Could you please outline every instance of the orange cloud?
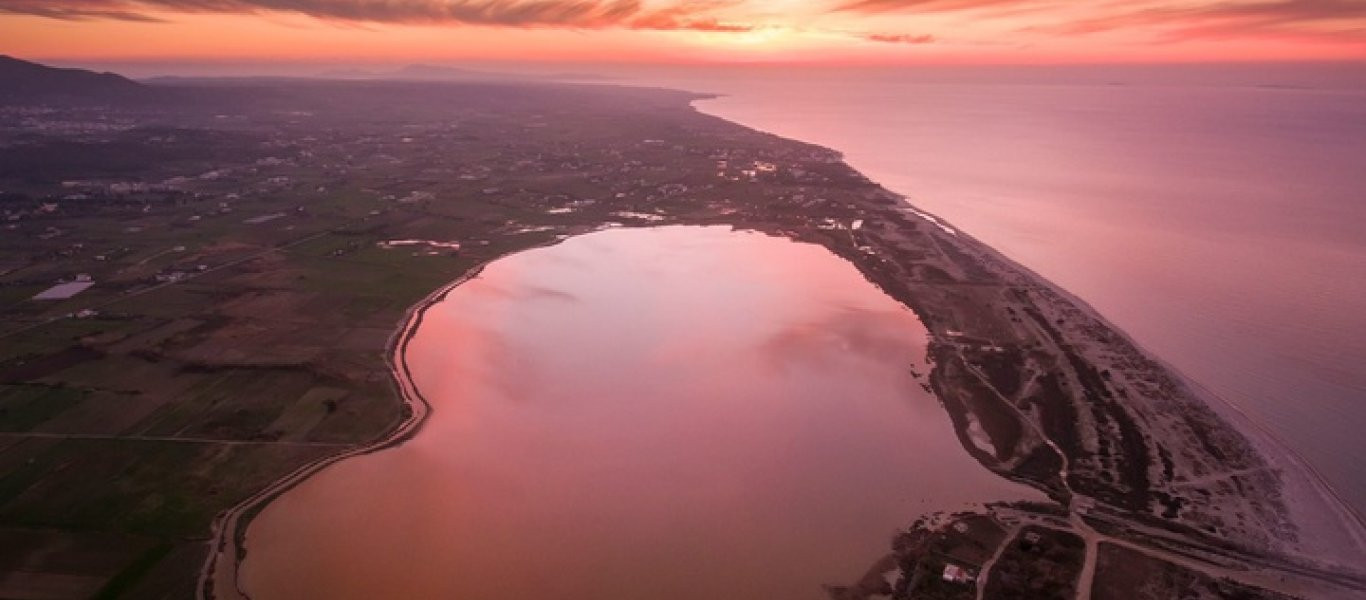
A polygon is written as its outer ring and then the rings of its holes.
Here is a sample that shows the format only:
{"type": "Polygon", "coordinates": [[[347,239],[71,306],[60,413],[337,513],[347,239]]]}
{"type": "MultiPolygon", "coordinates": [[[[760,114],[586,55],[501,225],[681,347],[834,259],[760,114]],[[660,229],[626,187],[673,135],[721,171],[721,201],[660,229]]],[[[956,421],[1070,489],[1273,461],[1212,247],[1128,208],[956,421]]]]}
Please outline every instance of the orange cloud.
{"type": "Polygon", "coordinates": [[[888,43],[915,44],[927,44],[935,41],[934,36],[926,34],[917,35],[905,34],[891,34],[874,33],[863,36],[866,40],[877,42],[888,43]]]}
{"type": "Polygon", "coordinates": [[[976,11],[986,18],[1029,18],[1033,22],[1020,31],[1049,33],[1062,36],[1137,30],[1156,32],[1161,40],[1184,40],[1229,37],[1321,37],[1366,43],[1366,0],[1212,0],[1202,4],[1172,0],[1155,0],[1100,4],[1091,4],[1042,0],[856,0],[836,7],[835,11],[868,14],[903,13],[946,13],[976,11]]]}
{"type": "Polygon", "coordinates": [[[901,11],[930,12],[944,12],[1008,6],[1016,6],[1036,4],[1030,0],[856,0],[837,7],[841,11],[866,12],[871,13],[901,11]]]}
{"type": "Polygon", "coordinates": [[[156,21],[150,12],[254,14],[259,13],[298,13],[326,20],[406,24],[455,24],[524,27],[560,27],[590,29],[617,27],[632,29],[721,31],[748,31],[753,28],[744,25],[725,23],[707,13],[726,2],[683,2],[660,9],[648,9],[638,0],[232,0],[0,0],[0,12],[69,20],[111,19],[156,21]]]}
{"type": "Polygon", "coordinates": [[[0,35],[8,52],[40,58],[180,57],[345,58],[362,61],[401,60],[650,61],[957,62],[1142,61],[1366,59],[1366,0],[803,0],[0,0],[0,35]]]}
{"type": "Polygon", "coordinates": [[[1288,36],[1342,38],[1366,41],[1366,3],[1358,0],[1281,0],[1274,2],[1222,2],[1201,6],[1158,6],[1114,13],[1064,24],[1050,30],[1062,34],[1083,34],[1145,27],[1163,29],[1166,37],[1173,39],[1192,39],[1226,37],[1273,37],[1288,36]]]}

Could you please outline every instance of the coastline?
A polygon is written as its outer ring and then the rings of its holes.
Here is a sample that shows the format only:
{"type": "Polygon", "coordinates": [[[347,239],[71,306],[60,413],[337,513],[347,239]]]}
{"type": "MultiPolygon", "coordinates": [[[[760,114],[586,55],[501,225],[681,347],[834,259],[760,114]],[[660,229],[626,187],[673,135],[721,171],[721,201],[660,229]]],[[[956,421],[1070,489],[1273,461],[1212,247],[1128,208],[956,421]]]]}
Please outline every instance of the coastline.
{"type": "MultiPolygon", "coordinates": [[[[202,568],[197,593],[200,598],[248,598],[238,579],[238,570],[245,555],[245,534],[252,518],[274,499],[328,466],[346,459],[401,445],[419,432],[432,408],[411,382],[403,351],[427,308],[442,300],[452,289],[478,275],[484,265],[507,254],[486,260],[410,307],[387,343],[385,354],[393,384],[407,413],[397,422],[391,432],[372,443],[306,464],[221,514],[214,520],[210,553],[202,568]]],[[[1361,516],[1354,513],[1306,462],[1255,421],[1148,352],[1078,298],[941,219],[911,206],[907,198],[877,185],[883,195],[896,198],[917,215],[909,215],[897,208],[889,209],[929,225],[927,235],[938,244],[950,244],[986,258],[987,266],[1007,274],[1017,286],[1046,290],[1105,329],[1107,333],[1116,335],[1148,360],[1157,365],[1183,388],[1257,449],[1258,459],[1276,464],[1278,456],[1287,464],[1303,466],[1303,478],[1292,492],[1284,471],[1279,477],[1289,504],[1306,507],[1310,504],[1304,494],[1317,493],[1316,503],[1339,510],[1338,514],[1355,524],[1355,540],[1358,553],[1366,542],[1361,516]],[[1245,423],[1240,423],[1220,408],[1237,413],[1245,423]]],[[[889,289],[888,281],[871,273],[869,265],[850,256],[849,248],[835,248],[827,241],[817,241],[861,270],[870,281],[913,310],[929,327],[938,344],[946,343],[945,325],[931,326],[925,307],[906,300],[907,288],[889,289]]],[[[751,228],[804,241],[799,234],[783,231],[778,225],[743,223],[731,226],[751,228]]],[[[782,139],[785,143],[818,149],[840,157],[839,152],[799,141],[782,139]]],[[[774,138],[779,137],[726,120],[727,125],[774,138]]],[[[658,224],[690,224],[689,218],[677,222],[667,221],[658,224]]],[[[1022,479],[1043,490],[1038,480],[1022,479]]],[[[679,110],[691,110],[706,115],[690,105],[679,110]]],[[[524,247],[512,253],[542,245],[524,247]]],[[[854,170],[841,160],[842,167],[854,170]]]]}
{"type": "MultiPolygon", "coordinates": [[[[1296,485],[1310,488],[1301,491],[1313,494],[1311,498],[1300,494],[1290,496],[1301,502],[1291,502],[1291,508],[1304,517],[1314,513],[1309,504],[1333,510],[1341,519],[1318,523],[1320,528],[1314,530],[1315,535],[1332,536],[1345,533],[1354,545],[1338,550],[1355,550],[1359,556],[1366,551],[1366,518],[1349,505],[1316,469],[1268,426],[1246,411],[1197,382],[1174,365],[1149,350],[1122,329],[1107,319],[1089,303],[1029,268],[1008,257],[992,246],[978,239],[944,219],[917,207],[912,209],[938,226],[951,228],[955,236],[969,240],[1001,262],[1024,274],[1038,284],[1046,287],[1089,316],[1104,325],[1169,373],[1192,395],[1203,400],[1205,405],[1257,447],[1259,456],[1273,463],[1291,465],[1276,469],[1283,485],[1296,485]],[[1339,523],[1356,524],[1352,531],[1341,530],[1339,523]],[[1291,482],[1286,477],[1295,477],[1291,482]]],[[[910,205],[910,197],[888,190],[910,205]]],[[[1296,520],[1297,525],[1306,524],[1296,520]]]]}
{"type": "Polygon", "coordinates": [[[1306,547],[1305,558],[1322,558],[1322,553],[1331,553],[1346,566],[1353,565],[1352,558],[1366,556],[1366,519],[1345,501],[1325,478],[1302,456],[1272,430],[1246,411],[1197,382],[1175,366],[1147,349],[1085,301],[938,216],[915,207],[916,212],[931,216],[936,224],[953,228],[956,236],[968,239],[1003,263],[1009,265],[1065,299],[1073,306],[1086,312],[1090,318],[1102,323],[1153,362],[1162,366],[1188,393],[1199,399],[1225,423],[1233,428],[1256,448],[1258,457],[1270,463],[1286,494],[1287,506],[1300,533],[1316,539],[1339,538],[1336,544],[1306,547]],[[1314,515],[1323,514],[1318,509],[1328,509],[1337,519],[1310,519],[1314,515]]]}
{"type": "Polygon", "coordinates": [[[399,327],[390,337],[385,354],[392,380],[406,414],[390,433],[372,443],[315,461],[303,466],[219,515],[213,523],[209,554],[201,570],[196,596],[202,600],[214,598],[243,599],[251,597],[241,586],[239,569],[246,555],[246,532],[252,518],[270,502],[330,466],[347,459],[380,451],[403,444],[419,432],[432,410],[430,404],[413,383],[405,357],[405,349],[419,326],[427,309],[443,300],[453,289],[478,275],[489,260],[476,266],[450,283],[438,289],[408,309],[399,327]]]}
{"type": "Polygon", "coordinates": [[[479,275],[488,264],[514,254],[557,244],[564,240],[558,238],[549,242],[533,245],[490,258],[475,265],[448,283],[443,285],[406,310],[398,328],[389,336],[384,354],[391,380],[405,415],[390,432],[373,442],[304,465],[219,515],[213,523],[209,545],[210,551],[201,569],[195,596],[200,600],[222,599],[245,600],[252,597],[242,588],[239,571],[247,553],[246,534],[252,519],[272,501],[328,467],[345,460],[378,452],[402,445],[419,433],[434,408],[413,382],[406,358],[406,348],[422,323],[427,310],[442,301],[456,288],[479,275]]]}
{"type": "MultiPolygon", "coordinates": [[[[1366,556],[1366,517],[1349,504],[1325,477],[1304,457],[1270,427],[1244,409],[1199,383],[1174,365],[1151,351],[1081,298],[944,218],[914,204],[910,196],[878,184],[880,188],[899,199],[917,216],[952,236],[969,242],[1001,264],[1025,276],[1034,283],[1047,288],[1106,327],[1170,374],[1192,395],[1202,399],[1205,405],[1257,447],[1259,456],[1275,465],[1284,486],[1297,488],[1300,493],[1292,494],[1292,509],[1298,514],[1297,525],[1305,525],[1317,537],[1347,537],[1330,546],[1313,548],[1317,551],[1335,551],[1349,563],[1354,553],[1357,558],[1366,556]],[[1338,519],[1309,519],[1322,512],[1315,509],[1329,509],[1338,519]],[[1342,524],[1354,525],[1344,531],[1342,524]]],[[[700,103],[730,94],[709,94],[690,103],[696,111],[766,135],[781,136],[707,110],[700,103]]],[[[837,149],[817,145],[845,160],[845,154],[837,149]]],[[[785,138],[805,145],[813,142],[785,138]]]]}
{"type": "MultiPolygon", "coordinates": [[[[1132,95],[1096,87],[1095,94],[1048,94],[1047,106],[1032,103],[1046,97],[1020,88],[1001,89],[1005,103],[973,101],[994,83],[990,77],[966,77],[942,89],[933,82],[883,76],[864,78],[857,89],[818,84],[832,77],[796,80],[780,74],[744,83],[713,77],[690,79],[692,88],[727,91],[723,98],[698,102],[695,107],[711,115],[844,150],[849,164],[894,191],[968,228],[978,238],[1081,296],[1162,360],[1181,364],[1181,373],[1249,416],[1312,468],[1359,517],[1366,513],[1366,500],[1352,453],[1360,386],[1351,360],[1361,349],[1349,332],[1358,331],[1350,284],[1362,261],[1356,244],[1335,241],[1336,224],[1314,216],[1288,224],[1268,212],[1288,200],[1282,190],[1304,181],[1308,215],[1338,214],[1339,190],[1353,190],[1353,174],[1328,167],[1304,172],[1276,168],[1296,144],[1288,117],[1328,117],[1339,108],[1304,95],[1267,94],[1254,88],[1227,89],[1181,104],[1188,91],[1136,81],[1132,95]],[[1262,126],[1197,134],[1165,125],[1223,111],[1243,117],[1264,114],[1262,126]],[[1287,242],[1287,250],[1258,261],[1261,233],[1287,242]],[[1238,168],[1249,168],[1246,194],[1239,192],[1238,168]],[[973,114],[992,126],[973,136],[973,114]],[[1184,139],[1194,147],[1174,155],[1163,148],[1180,147],[1184,139]],[[1098,99],[1110,99],[1107,108],[1085,110],[1098,99]],[[780,92],[801,96],[785,107],[780,92]],[[1057,139],[1039,124],[1054,123],[1057,139]],[[1194,176],[1211,171],[1225,177],[1194,176]]],[[[1336,145],[1361,136],[1346,130],[1324,141],[1320,151],[1300,150],[1322,166],[1336,145]]]]}

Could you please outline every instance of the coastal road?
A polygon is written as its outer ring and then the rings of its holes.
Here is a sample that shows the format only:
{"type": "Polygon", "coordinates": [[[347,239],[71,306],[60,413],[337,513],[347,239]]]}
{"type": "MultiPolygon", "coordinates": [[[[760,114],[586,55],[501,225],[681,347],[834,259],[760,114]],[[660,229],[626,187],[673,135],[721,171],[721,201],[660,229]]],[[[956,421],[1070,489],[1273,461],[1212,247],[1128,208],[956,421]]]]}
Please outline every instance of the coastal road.
{"type": "Polygon", "coordinates": [[[346,443],[269,440],[244,440],[165,436],[150,436],[130,435],[41,432],[0,432],[0,438],[27,438],[73,440],[139,441],[148,442],[165,442],[235,446],[258,446],[262,445],[277,446],[345,448],[355,445],[346,443]]]}

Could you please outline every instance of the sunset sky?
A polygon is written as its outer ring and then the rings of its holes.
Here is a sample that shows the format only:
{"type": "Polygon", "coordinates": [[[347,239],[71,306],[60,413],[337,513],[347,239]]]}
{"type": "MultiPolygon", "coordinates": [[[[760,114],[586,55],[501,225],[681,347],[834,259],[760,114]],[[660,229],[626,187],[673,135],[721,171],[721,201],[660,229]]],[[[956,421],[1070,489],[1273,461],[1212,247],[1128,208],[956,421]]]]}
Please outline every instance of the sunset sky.
{"type": "Polygon", "coordinates": [[[1366,0],[647,0],[0,0],[0,53],[35,59],[125,61],[154,60],[391,63],[422,61],[803,62],[866,63],[1221,61],[1226,60],[1366,60],[1366,0]]]}

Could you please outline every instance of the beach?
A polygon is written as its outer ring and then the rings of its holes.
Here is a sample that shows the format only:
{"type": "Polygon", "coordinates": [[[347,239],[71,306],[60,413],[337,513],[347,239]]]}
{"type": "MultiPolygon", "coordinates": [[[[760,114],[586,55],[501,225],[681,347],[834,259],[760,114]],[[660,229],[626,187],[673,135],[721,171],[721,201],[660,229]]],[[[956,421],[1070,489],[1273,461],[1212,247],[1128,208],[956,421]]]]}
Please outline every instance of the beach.
{"type": "Polygon", "coordinates": [[[1366,354],[1366,324],[1358,307],[1366,274],[1366,247],[1357,233],[1366,223],[1357,195],[1364,166],[1354,149],[1365,141],[1360,69],[1346,65],[1171,67],[897,68],[789,73],[778,70],[745,80],[723,71],[633,73],[631,78],[722,95],[698,103],[699,110],[770,132],[839,149],[854,168],[1083,299],[1145,348],[1268,429],[1315,467],[1358,513],[1366,509],[1366,483],[1355,457],[1366,416],[1360,409],[1366,382],[1357,366],[1366,354]]]}
{"type": "MultiPolygon", "coordinates": [[[[535,230],[553,236],[573,236],[608,226],[725,225],[820,245],[851,263],[883,291],[912,309],[930,331],[934,366],[928,380],[952,419],[965,451],[994,472],[1044,491],[1062,507],[1067,517],[1033,516],[1051,527],[1119,539],[1159,557],[1196,556],[1186,562],[1217,564],[1225,576],[1236,576],[1250,566],[1280,573],[1277,590],[1313,596],[1366,590],[1366,576],[1353,570],[1362,555],[1360,523],[1312,473],[1292,468],[1300,463],[1270,436],[1252,427],[1127,337],[1087,305],[976,240],[954,224],[913,206],[850,169],[833,150],[781,139],[702,115],[678,103],[666,114],[685,126],[676,147],[712,146],[715,150],[692,161],[719,169],[719,177],[764,191],[738,196],[710,192],[702,203],[666,195],[643,203],[598,203],[591,215],[575,211],[571,223],[558,213],[535,230]]],[[[342,456],[312,464],[238,508],[219,528],[205,581],[234,581],[243,527],[236,520],[342,456]]],[[[424,311],[464,278],[412,308],[388,348],[398,389],[411,390],[402,354],[424,311]]],[[[424,401],[405,390],[406,417],[398,432],[344,457],[379,451],[416,435],[426,412],[424,401]]],[[[1262,576],[1245,571],[1248,585],[1269,584],[1262,576]]],[[[224,582],[202,588],[205,595],[219,595],[224,582]]]]}

